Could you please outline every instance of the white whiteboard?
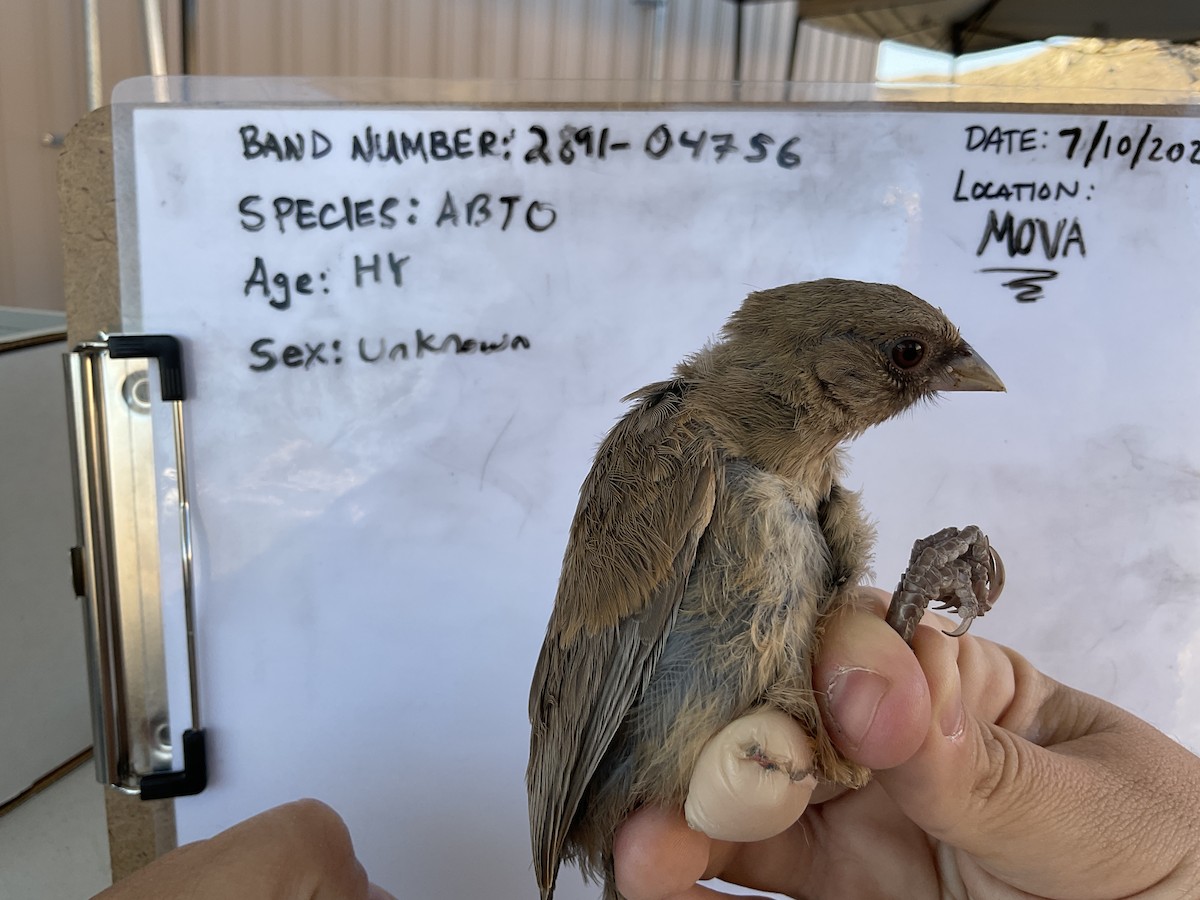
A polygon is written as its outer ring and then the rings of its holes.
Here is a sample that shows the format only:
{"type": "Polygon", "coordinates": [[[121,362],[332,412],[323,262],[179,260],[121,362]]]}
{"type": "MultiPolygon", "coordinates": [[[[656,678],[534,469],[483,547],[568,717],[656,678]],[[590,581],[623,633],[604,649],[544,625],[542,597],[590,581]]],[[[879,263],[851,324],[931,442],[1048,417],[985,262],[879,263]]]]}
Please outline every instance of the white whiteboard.
{"type": "MultiPolygon", "coordinates": [[[[125,330],[176,333],[187,351],[202,706],[210,735],[210,788],[176,803],[180,841],[202,837],[263,808],[304,794],[323,798],[345,815],[368,871],[398,896],[515,897],[532,893],[524,793],[528,684],[549,611],[577,489],[626,392],[658,378],[715,332],[749,290],[827,275],[898,283],[944,308],[1007,383],[1008,395],[958,395],[873,431],[854,446],[852,479],[879,525],[878,582],[892,588],[914,539],[950,524],[982,524],[1009,566],[1006,596],[975,632],[1017,647],[1048,673],[1129,707],[1193,748],[1200,748],[1200,383],[1193,357],[1200,330],[1200,126],[1194,117],[910,108],[444,109],[316,106],[263,108],[145,107],[132,114],[135,239],[125,240],[125,330]],[[242,128],[306,138],[304,159],[248,158],[242,128]],[[367,132],[394,136],[403,162],[352,160],[353,142],[367,132]],[[262,293],[256,258],[270,275],[309,273],[311,294],[262,293]],[[1028,302],[993,268],[1050,270],[1028,302]],[[494,352],[431,352],[451,336],[508,345],[494,352]],[[487,194],[491,219],[468,225],[468,203],[487,194]],[[544,128],[550,163],[533,156],[544,128]]],[[[570,870],[561,877],[562,900],[595,895],[570,870]]],[[[163,468],[163,519],[173,510],[172,473],[163,468]]]]}

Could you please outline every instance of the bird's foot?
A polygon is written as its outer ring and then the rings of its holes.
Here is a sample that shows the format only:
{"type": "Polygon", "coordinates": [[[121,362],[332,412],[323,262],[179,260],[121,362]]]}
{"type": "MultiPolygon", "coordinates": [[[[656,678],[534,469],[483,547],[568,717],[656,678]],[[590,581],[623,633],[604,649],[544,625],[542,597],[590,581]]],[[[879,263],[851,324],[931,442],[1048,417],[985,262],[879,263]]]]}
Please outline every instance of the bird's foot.
{"type": "Polygon", "coordinates": [[[953,609],[963,617],[959,627],[947,634],[957,637],[965,634],[973,620],[990,610],[1003,589],[1005,577],[1002,560],[976,525],[961,529],[947,528],[929,537],[915,542],[908,566],[891,600],[886,621],[910,644],[916,628],[929,602],[939,603],[938,609],[953,609]]]}

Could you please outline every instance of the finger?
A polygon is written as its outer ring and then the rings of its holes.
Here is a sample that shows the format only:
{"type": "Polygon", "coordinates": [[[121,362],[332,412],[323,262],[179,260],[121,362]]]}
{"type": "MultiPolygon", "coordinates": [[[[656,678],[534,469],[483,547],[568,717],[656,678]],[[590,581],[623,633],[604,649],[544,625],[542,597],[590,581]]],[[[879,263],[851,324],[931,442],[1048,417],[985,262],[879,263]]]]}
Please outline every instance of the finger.
{"type": "Polygon", "coordinates": [[[634,812],[621,826],[614,837],[613,855],[617,888],[626,900],[708,900],[728,896],[696,882],[715,874],[735,850],[736,845],[713,840],[688,826],[681,811],[655,807],[646,807],[634,812]]]}
{"type": "Polygon", "coordinates": [[[909,758],[925,739],[930,707],[929,693],[924,673],[907,644],[883,621],[873,608],[854,607],[831,620],[821,641],[813,676],[825,724],[836,747],[850,760],[874,769],[895,766],[909,758]]]}
{"type": "Polygon", "coordinates": [[[1127,896],[1170,877],[1197,845],[1179,837],[1194,816],[1182,803],[1178,773],[1181,748],[1138,719],[1099,700],[1053,683],[1016,654],[975,638],[953,639],[923,625],[914,637],[913,648],[929,686],[931,706],[924,741],[910,759],[890,770],[877,773],[877,780],[904,812],[931,836],[958,849],[963,879],[996,879],[1030,893],[1045,896],[1127,896]]]}
{"type": "Polygon", "coordinates": [[[369,883],[365,872],[354,853],[348,829],[335,811],[317,800],[301,800],[267,810],[209,839],[178,847],[98,896],[104,900],[140,900],[147,897],[187,897],[191,900],[222,900],[232,895],[257,897],[263,900],[345,900],[368,897],[369,883]]]}

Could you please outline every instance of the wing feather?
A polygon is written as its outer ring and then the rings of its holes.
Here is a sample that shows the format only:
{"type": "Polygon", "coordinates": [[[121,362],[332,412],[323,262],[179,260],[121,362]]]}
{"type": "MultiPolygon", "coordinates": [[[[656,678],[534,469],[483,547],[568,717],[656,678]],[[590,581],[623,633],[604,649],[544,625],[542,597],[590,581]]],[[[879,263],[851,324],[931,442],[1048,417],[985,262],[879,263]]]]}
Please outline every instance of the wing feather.
{"type": "Polygon", "coordinates": [[[715,501],[718,461],[707,439],[693,432],[679,414],[686,386],[679,380],[651,385],[632,396],[640,400],[607,436],[583,485],[568,544],[554,609],[532,684],[529,709],[532,731],[527,783],[535,869],[543,897],[550,897],[567,836],[585,791],[623,719],[645,687],[672,626],[696,556],[698,543],[710,520],[715,501]]]}

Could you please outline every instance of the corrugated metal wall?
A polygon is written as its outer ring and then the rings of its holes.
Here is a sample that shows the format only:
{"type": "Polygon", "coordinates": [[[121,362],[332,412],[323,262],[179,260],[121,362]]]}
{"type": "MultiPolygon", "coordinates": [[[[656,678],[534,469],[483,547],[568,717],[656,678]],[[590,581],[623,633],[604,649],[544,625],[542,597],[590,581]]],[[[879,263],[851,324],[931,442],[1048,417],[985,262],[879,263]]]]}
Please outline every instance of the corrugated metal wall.
{"type": "MultiPolygon", "coordinates": [[[[735,4],[729,0],[668,0],[662,4],[633,0],[199,0],[196,74],[261,75],[383,75],[449,78],[726,79],[732,77],[735,4]]],[[[86,110],[82,0],[0,0],[0,305],[61,309],[61,268],[54,177],[56,151],[42,145],[43,134],[63,134],[86,110]]],[[[744,6],[742,79],[784,80],[796,6],[794,2],[758,2],[744,6]]],[[[806,27],[802,27],[795,80],[861,82],[874,80],[877,44],[806,27]]],[[[146,72],[139,0],[99,0],[105,96],[117,81],[146,72]]],[[[162,5],[170,72],[179,72],[179,3],[169,0],[162,5]]]]}
{"type": "MultiPolygon", "coordinates": [[[[728,0],[671,0],[662,4],[629,0],[345,0],[340,2],[275,0],[247,4],[238,0],[210,0],[200,4],[199,61],[202,71],[213,74],[311,74],[414,75],[447,78],[654,78],[656,28],[662,28],[662,77],[670,79],[731,78],[736,5],[728,0]]],[[[795,11],[795,2],[747,3],[743,27],[743,77],[748,80],[780,80],[785,78],[795,11]]],[[[877,44],[803,27],[796,78],[806,81],[873,81],[877,44]]]]}

